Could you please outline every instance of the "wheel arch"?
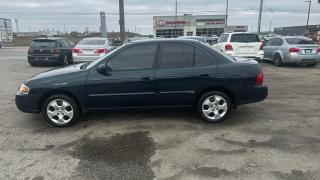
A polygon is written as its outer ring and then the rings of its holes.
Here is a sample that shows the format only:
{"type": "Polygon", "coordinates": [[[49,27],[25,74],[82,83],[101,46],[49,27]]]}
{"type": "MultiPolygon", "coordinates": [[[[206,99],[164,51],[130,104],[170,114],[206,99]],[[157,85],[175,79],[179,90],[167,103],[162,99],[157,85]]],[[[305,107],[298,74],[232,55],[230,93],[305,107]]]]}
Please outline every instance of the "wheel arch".
{"type": "Polygon", "coordinates": [[[81,114],[82,113],[84,112],[84,108],[83,107],[80,103],[77,97],[72,93],[68,91],[62,90],[53,90],[49,91],[43,94],[39,99],[37,104],[37,108],[41,111],[40,112],[42,111],[42,106],[44,102],[47,98],[51,96],[60,94],[63,95],[67,96],[73,99],[76,103],[77,104],[81,114]]]}
{"type": "Polygon", "coordinates": [[[212,91],[216,91],[224,93],[229,97],[233,107],[235,108],[237,103],[236,104],[236,99],[234,93],[232,93],[232,91],[227,88],[223,87],[209,87],[197,93],[196,96],[194,103],[194,106],[195,108],[198,101],[204,94],[209,92],[212,91]]]}

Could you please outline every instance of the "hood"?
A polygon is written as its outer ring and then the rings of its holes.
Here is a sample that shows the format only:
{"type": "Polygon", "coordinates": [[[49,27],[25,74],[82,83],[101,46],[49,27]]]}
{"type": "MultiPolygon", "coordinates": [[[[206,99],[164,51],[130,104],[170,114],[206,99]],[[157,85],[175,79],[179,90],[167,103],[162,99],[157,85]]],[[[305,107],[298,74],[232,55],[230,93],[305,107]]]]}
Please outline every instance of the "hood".
{"type": "Polygon", "coordinates": [[[29,79],[31,80],[45,78],[51,77],[55,76],[64,75],[77,72],[82,71],[84,71],[80,69],[80,66],[83,64],[79,64],[75,65],[71,65],[66,67],[60,68],[58,68],[50,70],[40,73],[36,75],[29,79]]]}

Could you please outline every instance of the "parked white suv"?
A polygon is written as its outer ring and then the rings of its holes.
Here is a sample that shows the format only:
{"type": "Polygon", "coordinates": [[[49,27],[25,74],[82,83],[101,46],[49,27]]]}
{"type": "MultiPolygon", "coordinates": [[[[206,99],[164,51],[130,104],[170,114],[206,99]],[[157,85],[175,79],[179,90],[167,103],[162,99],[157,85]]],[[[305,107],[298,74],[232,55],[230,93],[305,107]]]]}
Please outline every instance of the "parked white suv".
{"type": "Polygon", "coordinates": [[[212,46],[233,57],[237,57],[252,58],[258,61],[262,61],[264,54],[263,48],[263,44],[260,40],[259,36],[258,35],[254,33],[244,32],[234,32],[232,33],[226,33],[222,34],[218,40],[217,44],[216,44],[212,46]]]}

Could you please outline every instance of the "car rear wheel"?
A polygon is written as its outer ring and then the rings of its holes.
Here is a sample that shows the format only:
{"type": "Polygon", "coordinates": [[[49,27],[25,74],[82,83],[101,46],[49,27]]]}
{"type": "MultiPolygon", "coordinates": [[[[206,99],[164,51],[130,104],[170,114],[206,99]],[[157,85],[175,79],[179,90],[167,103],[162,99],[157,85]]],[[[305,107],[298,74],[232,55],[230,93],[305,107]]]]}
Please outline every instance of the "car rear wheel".
{"type": "Polygon", "coordinates": [[[229,97],[224,93],[215,91],[212,91],[205,94],[200,98],[198,102],[197,107],[199,113],[206,122],[215,123],[217,123],[223,121],[229,114],[231,110],[231,102],[229,97]]]}
{"type": "Polygon", "coordinates": [[[278,54],[277,53],[274,57],[274,65],[277,66],[282,66],[283,62],[282,64],[282,59],[280,55],[278,54]]]}
{"type": "Polygon", "coordinates": [[[67,96],[63,95],[53,95],[46,99],[43,104],[42,109],[42,113],[46,121],[51,125],[57,127],[65,127],[70,126],[76,122],[78,121],[79,115],[79,108],[76,102],[71,98],[67,96]]]}

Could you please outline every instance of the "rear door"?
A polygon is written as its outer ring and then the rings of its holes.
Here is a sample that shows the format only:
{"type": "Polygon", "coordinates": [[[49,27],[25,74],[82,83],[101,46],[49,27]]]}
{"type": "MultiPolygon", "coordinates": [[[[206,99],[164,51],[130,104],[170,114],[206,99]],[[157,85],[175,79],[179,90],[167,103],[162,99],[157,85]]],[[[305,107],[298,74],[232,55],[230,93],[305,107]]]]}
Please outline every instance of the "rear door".
{"type": "Polygon", "coordinates": [[[233,49],[235,56],[237,55],[256,54],[260,51],[260,47],[261,43],[259,38],[258,35],[254,34],[249,34],[246,33],[242,34],[232,34],[230,40],[231,43],[233,47],[233,49]]]}

